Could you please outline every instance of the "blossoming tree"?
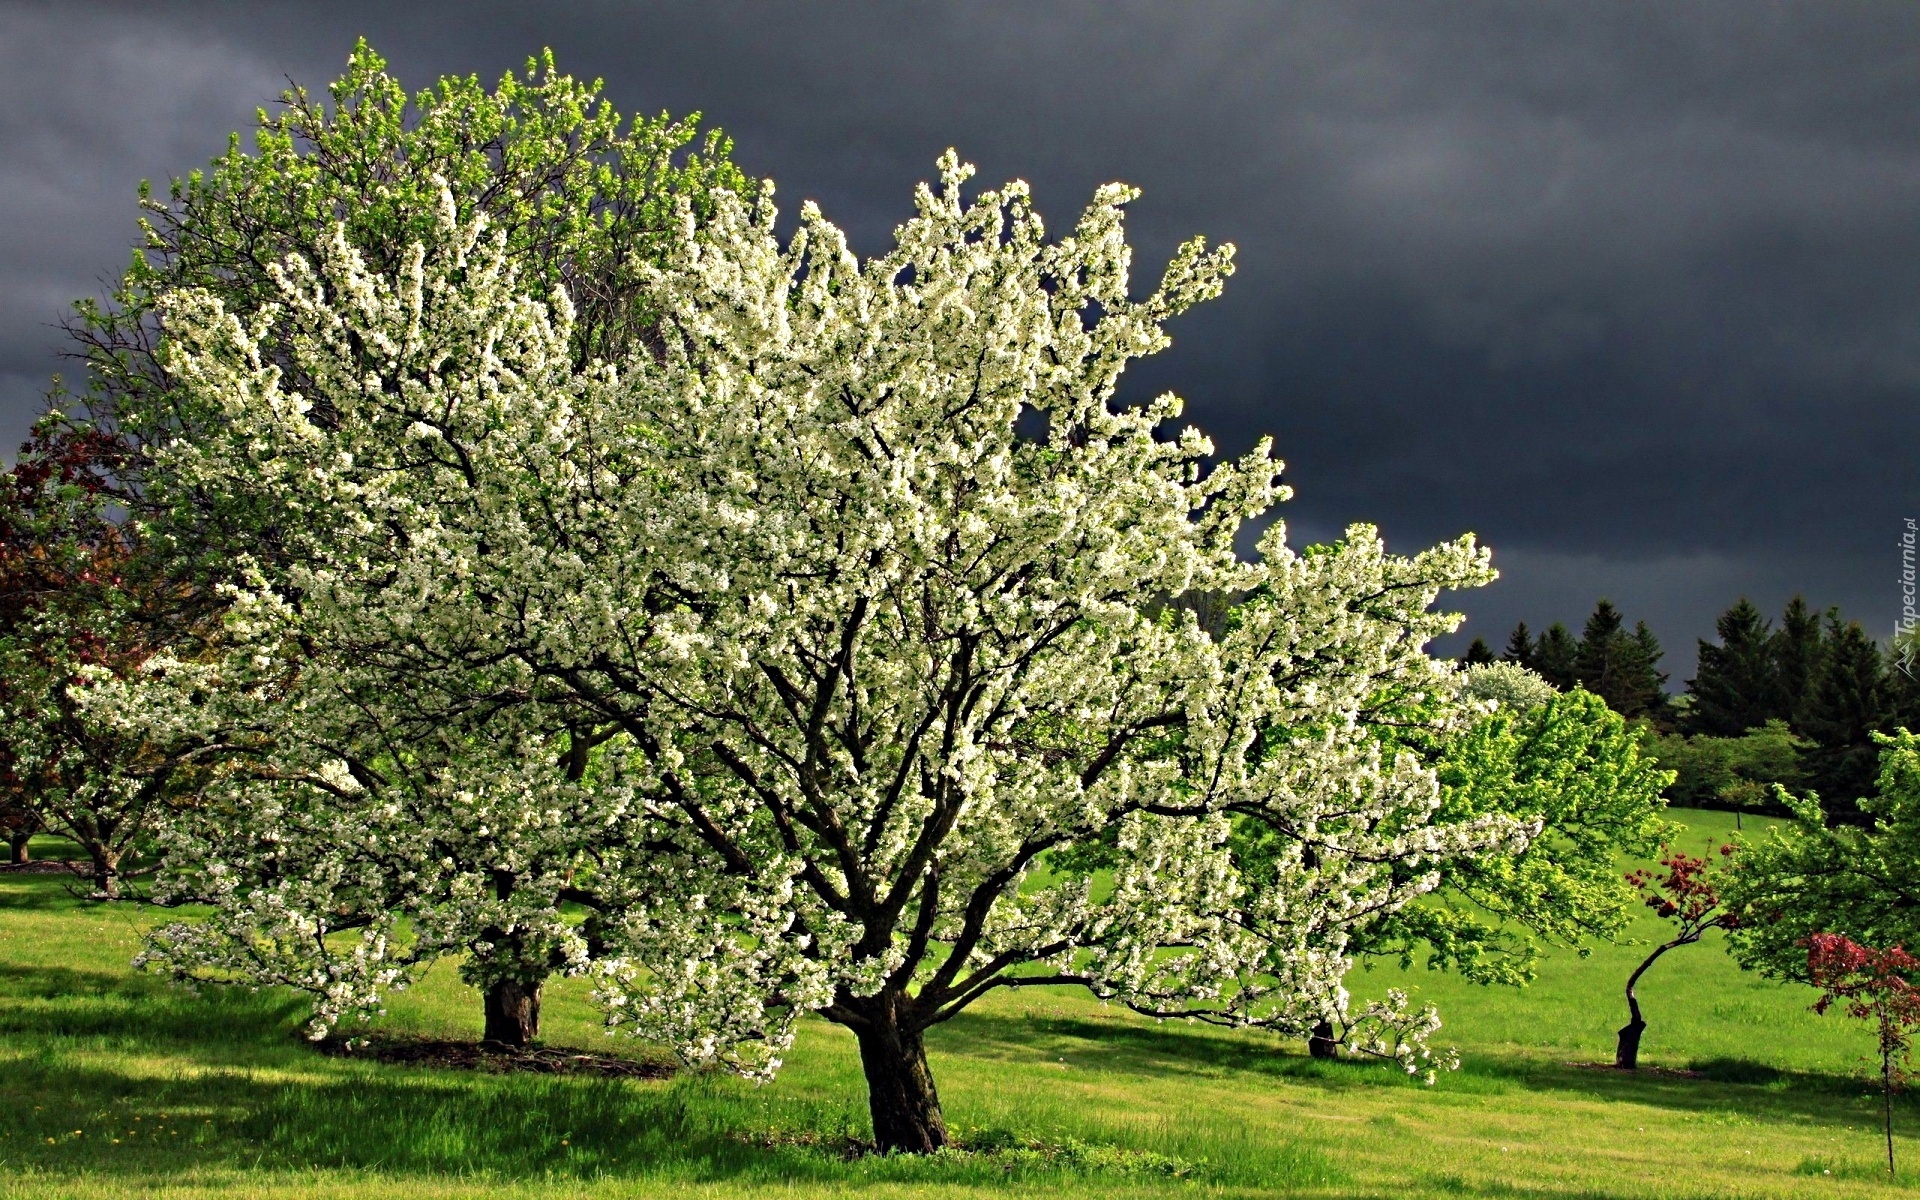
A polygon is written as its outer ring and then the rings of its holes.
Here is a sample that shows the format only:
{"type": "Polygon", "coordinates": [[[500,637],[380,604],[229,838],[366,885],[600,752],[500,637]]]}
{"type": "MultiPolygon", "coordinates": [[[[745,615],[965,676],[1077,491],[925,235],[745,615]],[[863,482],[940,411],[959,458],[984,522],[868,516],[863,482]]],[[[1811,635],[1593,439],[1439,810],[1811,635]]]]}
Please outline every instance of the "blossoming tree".
{"type": "MultiPolygon", "coordinates": [[[[87,720],[137,739],[155,735],[238,749],[201,803],[168,828],[172,867],[159,882],[163,903],[213,902],[216,920],[164,930],[148,961],[180,970],[225,969],[312,992],[320,1025],[377,1008],[379,995],[443,953],[458,951],[486,998],[486,1037],[519,1046],[537,1032],[541,980],[583,964],[586,940],[554,895],[578,865],[572,855],[603,826],[569,806],[600,732],[530,699],[497,661],[398,671],[376,649],[408,635],[371,617],[353,626],[327,623],[329,567],[362,551],[341,495],[273,479],[195,472],[194,451],[222,453],[232,400],[174,375],[160,310],[189,290],[249,319],[249,351],[313,404],[296,421],[334,427],[333,452],[360,454],[365,471],[328,477],[325,485],[433,463],[408,427],[335,412],[370,363],[391,363],[377,346],[315,345],[314,311],[283,294],[297,280],[325,289],[341,276],[286,275],[290,260],[320,270],[351,255],[364,271],[390,279],[451,225],[484,219],[520,291],[543,297],[564,285],[571,310],[560,342],[535,347],[565,386],[578,366],[647,344],[654,320],[638,281],[642,267],[674,230],[676,196],[703,213],[709,187],[748,188],[717,132],[694,147],[698,120],[623,116],[590,84],[558,72],[549,53],[491,88],[468,76],[409,93],[363,41],[323,98],[293,87],[255,135],[156,198],[146,197],[141,251],[105,302],[81,305],[73,330],[90,375],[86,393],[59,398],[45,425],[109,442],[117,455],[110,490],[147,532],[180,596],[235,638],[224,661],[187,663],[163,652],[145,673],[100,690],[87,720]],[[498,811],[500,788],[520,788],[513,811],[538,819],[510,820],[498,811]]],[[[510,304],[477,318],[451,293],[438,298],[449,321],[414,351],[456,355],[470,382],[484,377],[474,351],[518,318],[510,304]]],[[[375,599],[393,592],[378,556],[350,582],[375,599]]],[[[232,462],[259,468],[253,447],[232,462]]],[[[476,274],[463,299],[486,291],[476,274]]]]}
{"type": "MultiPolygon", "coordinates": [[[[1403,558],[1359,525],[1338,544],[1295,550],[1275,523],[1251,563],[1233,553],[1240,526],[1284,495],[1266,445],[1209,470],[1212,447],[1196,430],[1168,433],[1178,399],[1125,407],[1114,396],[1127,362],[1165,347],[1164,321],[1220,290],[1231,251],[1185,245],[1151,295],[1131,296],[1121,186],[1104,187],[1068,237],[1049,242],[1021,183],[962,201],[966,170],[949,154],[889,253],[862,264],[811,204],[785,245],[776,237],[770,186],[751,204],[719,191],[710,222],[684,215],[647,282],[659,336],[616,362],[576,364],[564,291],[541,303],[522,296],[504,241],[447,204],[401,270],[383,274],[344,243],[281,268],[271,311],[234,313],[204,291],[169,296],[169,370],[223,420],[160,457],[175,497],[237,497],[311,515],[290,588],[258,575],[237,582],[240,644],[318,647],[364,675],[363,704],[476,715],[475,739],[499,720],[520,756],[581,760],[561,824],[596,821],[604,832],[557,857],[541,894],[589,909],[602,998],[613,1020],[701,1062],[771,1073],[805,1012],[850,1028],[860,1048],[878,1145],[931,1151],[947,1140],[924,1033],[997,989],[1076,984],[1142,1011],[1302,1031],[1345,1008],[1350,939],[1436,885],[1447,862],[1521,848],[1537,826],[1499,812],[1442,820],[1436,772],[1403,743],[1410,723],[1444,741],[1486,713],[1422,646],[1458,619],[1427,611],[1439,593],[1492,578],[1470,538],[1403,558]],[[1212,631],[1167,599],[1197,592],[1247,597],[1212,631]],[[268,321],[292,322],[301,385],[259,348],[268,321]]],[[[1386,1005],[1367,1045],[1413,1062],[1432,1017],[1386,1005]]],[[[549,783],[501,790],[497,820],[526,823],[554,810],[549,783]]],[[[371,790],[352,762],[316,763],[350,797],[371,790]]],[[[237,939],[253,919],[238,892],[223,914],[237,939]]],[[[448,802],[434,820],[467,829],[477,818],[448,802]]]]}

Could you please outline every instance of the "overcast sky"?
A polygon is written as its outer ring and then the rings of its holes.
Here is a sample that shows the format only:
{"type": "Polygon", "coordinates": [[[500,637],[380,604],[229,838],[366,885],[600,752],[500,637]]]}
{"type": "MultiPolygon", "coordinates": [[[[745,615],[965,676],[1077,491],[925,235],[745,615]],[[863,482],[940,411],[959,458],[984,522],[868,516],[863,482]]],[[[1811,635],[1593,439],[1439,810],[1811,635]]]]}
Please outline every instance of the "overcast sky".
{"type": "Polygon", "coordinates": [[[469,71],[491,79],[548,45],[568,72],[601,77],[622,109],[700,111],[735,137],[742,167],[775,180],[785,209],[815,198],[867,254],[879,251],[947,145],[979,165],[983,183],[1026,178],[1054,228],[1067,226],[1098,183],[1119,178],[1146,190],[1131,219],[1143,279],[1189,233],[1238,243],[1240,268],[1226,295],[1174,325],[1175,348],[1136,370],[1138,393],[1172,387],[1225,451],[1272,432],[1297,496],[1283,511],[1297,541],[1324,538],[1352,520],[1373,521],[1404,551],[1471,529],[1493,546],[1502,580],[1459,601],[1471,620],[1449,649],[1477,633],[1498,646],[1515,620],[1577,624],[1603,594],[1662,636],[1677,689],[1716,613],[1742,593],[1774,611],[1793,593],[1842,608],[1884,638],[1897,614],[1900,519],[1920,514],[1920,12],[1913,3],[1518,4],[1048,3],[429,3],[0,3],[0,442],[17,444],[54,370],[64,305],[121,268],[134,237],[134,186],[202,165],[291,79],[318,88],[338,74],[355,35],[365,34],[410,85],[469,71]]]}

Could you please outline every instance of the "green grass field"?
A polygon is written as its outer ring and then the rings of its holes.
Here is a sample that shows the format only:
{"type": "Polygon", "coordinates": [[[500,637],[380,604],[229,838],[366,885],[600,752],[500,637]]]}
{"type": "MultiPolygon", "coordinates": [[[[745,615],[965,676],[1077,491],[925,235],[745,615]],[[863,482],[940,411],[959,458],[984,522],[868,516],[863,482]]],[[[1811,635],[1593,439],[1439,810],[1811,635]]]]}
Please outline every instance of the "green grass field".
{"type": "MultiPolygon", "coordinates": [[[[1039,1196],[1868,1196],[1920,1191],[1920,1105],[1903,1101],[1896,1115],[1909,1168],[1890,1183],[1880,1156],[1878,1093],[1869,1088],[1866,1029],[1807,1011],[1812,993],[1741,975],[1715,942],[1681,949],[1663,959],[1641,986],[1649,1027],[1639,1076],[1599,1069],[1625,1016],[1619,988],[1644,948],[1554,956],[1529,990],[1485,990],[1422,971],[1377,970],[1356,978],[1356,990],[1406,982],[1440,1005],[1465,1066],[1428,1089],[1373,1064],[1313,1062],[1298,1042],[1144,1020],[1073,993],[1011,995],[982,1005],[931,1035],[934,1067],[951,1125],[978,1152],[927,1159],[845,1159],[841,1148],[865,1131],[864,1093],[850,1035],[812,1022],[776,1083],[762,1087],[710,1076],[648,1082],[476,1074],[324,1057],[298,1038],[300,1004],[288,996],[240,991],[189,994],[128,968],[149,912],[73,899],[58,876],[0,876],[0,1197],[439,1196],[959,1197],[1010,1192],[1039,1196]]],[[[446,964],[394,999],[385,1027],[426,1034],[477,1037],[479,1001],[446,964]]],[[[548,1043],[609,1049],[577,982],[553,988],[542,1022],[548,1043]]],[[[1684,812],[1689,850],[1725,834],[1729,816],[1684,812]]]]}

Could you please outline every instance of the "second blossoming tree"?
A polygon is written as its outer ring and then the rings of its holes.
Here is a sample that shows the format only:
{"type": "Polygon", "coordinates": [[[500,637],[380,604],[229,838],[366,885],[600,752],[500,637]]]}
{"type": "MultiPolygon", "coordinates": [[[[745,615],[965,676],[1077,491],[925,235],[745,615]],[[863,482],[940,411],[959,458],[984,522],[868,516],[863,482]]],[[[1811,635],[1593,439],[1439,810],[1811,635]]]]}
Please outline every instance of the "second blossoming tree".
{"type": "MultiPolygon", "coordinates": [[[[1121,186],[1104,187],[1067,237],[1049,241],[1021,183],[962,199],[967,171],[950,154],[887,254],[863,263],[810,204],[791,240],[776,237],[770,185],[752,206],[721,192],[707,221],[684,220],[646,279],[659,326],[644,350],[616,363],[567,364],[567,299],[523,300],[483,228],[445,217],[399,274],[382,276],[346,251],[281,271],[282,303],[300,312],[302,376],[325,395],[293,394],[254,345],[255,318],[189,292],[168,299],[171,368],[228,420],[164,460],[195,498],[240,495],[324,519],[297,588],[239,582],[249,636],[388,674],[392,686],[330,690],[369,705],[443,703],[564,748],[558,715],[611,734],[565,782],[571,812],[603,811],[597,832],[574,843],[565,896],[593,911],[601,996],[614,1020],[695,1060],[771,1073],[804,1012],[847,1026],[858,1039],[879,1146],[924,1152],[947,1140],[924,1033],[997,989],[1073,984],[1140,1010],[1302,1030],[1343,1011],[1349,939],[1434,886],[1443,863],[1522,846],[1533,827],[1498,813],[1441,821],[1435,773],[1405,748],[1409,722],[1445,740],[1485,712],[1422,647],[1458,619],[1427,611],[1441,590],[1484,584],[1492,571],[1470,538],[1397,557],[1364,525],[1335,545],[1292,549],[1276,522],[1249,563],[1233,550],[1241,526],[1284,496],[1266,445],[1221,466],[1170,396],[1132,407],[1114,398],[1126,363],[1167,346],[1164,321],[1220,290],[1231,251],[1183,246],[1150,296],[1131,296],[1121,186]],[[1195,592],[1245,597],[1211,630],[1175,600],[1195,592]]],[[[1430,1019],[1385,1007],[1373,1048],[1409,1056],[1430,1019]]],[[[527,820],[554,809],[544,784],[527,788],[527,820]]],[[[359,780],[333,798],[362,804],[359,780]]]]}

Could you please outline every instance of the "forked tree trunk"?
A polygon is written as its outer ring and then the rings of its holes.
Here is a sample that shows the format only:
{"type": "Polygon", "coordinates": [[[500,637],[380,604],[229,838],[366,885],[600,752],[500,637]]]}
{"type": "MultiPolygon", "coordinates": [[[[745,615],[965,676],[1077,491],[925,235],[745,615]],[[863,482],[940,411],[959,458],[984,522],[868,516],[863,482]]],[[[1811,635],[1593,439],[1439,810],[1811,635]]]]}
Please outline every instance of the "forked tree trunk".
{"type": "Polygon", "coordinates": [[[494,983],[484,993],[485,1026],[482,1041],[499,1047],[516,1050],[526,1049],[538,1034],[542,983],[508,979],[494,983]]]}
{"type": "Polygon", "coordinates": [[[1331,1021],[1321,1020],[1314,1025],[1308,1039],[1308,1048],[1311,1057],[1318,1059],[1336,1059],[1339,1054],[1339,1044],[1331,1021]]]}
{"type": "Polygon", "coordinates": [[[922,1031],[905,1029],[896,1021],[879,1018],[855,1030],[869,1092],[869,1103],[876,1147],[883,1153],[929,1153],[939,1150],[949,1141],[944,1118],[926,1058],[922,1031]]]}

